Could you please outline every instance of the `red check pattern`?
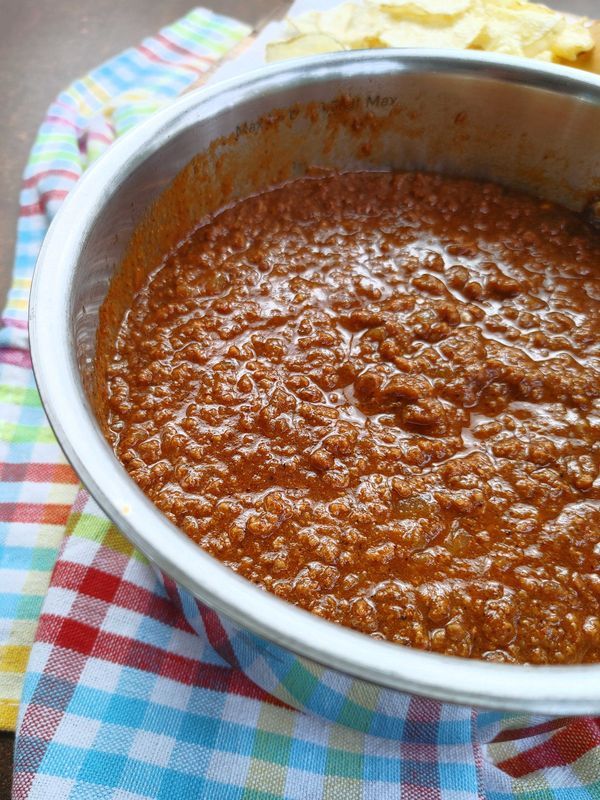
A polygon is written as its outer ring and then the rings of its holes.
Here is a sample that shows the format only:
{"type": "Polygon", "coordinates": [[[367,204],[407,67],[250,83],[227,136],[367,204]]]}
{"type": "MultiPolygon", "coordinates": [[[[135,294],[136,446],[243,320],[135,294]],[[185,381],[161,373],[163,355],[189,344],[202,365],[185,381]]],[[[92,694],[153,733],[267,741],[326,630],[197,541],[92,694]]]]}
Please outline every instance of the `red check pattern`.
{"type": "MultiPolygon", "coordinates": [[[[521,778],[538,771],[573,763],[584,757],[587,753],[600,746],[600,718],[582,718],[572,720],[567,726],[556,721],[545,726],[554,734],[548,740],[534,747],[513,757],[500,761],[498,767],[514,778],[521,778]]],[[[504,741],[511,732],[505,732],[504,741]]]]}
{"type": "Polygon", "coordinates": [[[59,561],[53,576],[52,586],[65,589],[76,594],[69,616],[42,613],[36,637],[37,642],[49,644],[56,648],[116,665],[133,667],[186,685],[195,686],[281,704],[271,698],[246,678],[242,672],[210,664],[203,664],[195,658],[167,651],[162,647],[111,631],[102,630],[108,609],[121,609],[158,620],[164,626],[180,630],[191,636],[195,636],[178,607],[171,599],[159,596],[143,587],[119,577],[115,572],[122,564],[122,557],[105,548],[98,552],[99,561],[105,562],[103,568],[59,561]]]}
{"type": "MultiPolygon", "coordinates": [[[[65,464],[31,463],[0,463],[0,482],[17,482],[60,483],[77,485],[79,481],[75,473],[69,465],[65,464]]],[[[70,512],[71,506],[68,507],[70,512]]]]}
{"type": "MultiPolygon", "coordinates": [[[[513,800],[587,800],[600,796],[600,727],[598,719],[530,720],[528,725],[507,728],[500,716],[465,708],[469,736],[467,741],[444,741],[443,722],[452,707],[415,697],[406,706],[403,742],[364,734],[293,709],[260,688],[241,670],[234,643],[216,613],[189,598],[169,577],[158,580],[155,573],[112,526],[104,524],[103,531],[90,537],[90,523],[101,518],[99,510],[83,491],[79,494],[43,609],[30,664],[18,740],[14,800],[34,799],[58,785],[47,778],[57,758],[64,772],[56,797],[86,798],[102,787],[100,775],[89,775],[80,762],[95,748],[104,755],[103,769],[110,767],[110,737],[117,718],[126,713],[131,730],[174,739],[177,747],[194,749],[186,737],[200,735],[193,727],[184,737],[181,719],[194,718],[193,708],[204,708],[199,730],[210,720],[222,734],[217,750],[226,767],[208,783],[206,770],[197,786],[198,797],[251,798],[343,797],[349,786],[348,767],[361,752],[363,776],[348,796],[381,800],[403,797],[413,800],[513,800]],[[267,790],[278,770],[294,775],[298,756],[307,771],[318,777],[320,793],[301,795],[282,787],[278,795],[267,790]],[[261,736],[264,728],[273,739],[260,758],[247,743],[261,736]],[[69,727],[75,725],[87,745],[63,752],[63,739],[74,735],[69,727]],[[386,754],[391,751],[402,766],[400,778],[386,777],[386,754]],[[329,754],[325,771],[311,749],[319,739],[329,754]],[[265,771],[258,778],[248,779],[257,757],[265,771]],[[381,772],[366,781],[366,763],[376,763],[381,772]],[[172,687],[172,699],[162,696],[156,685],[172,687]],[[198,612],[201,628],[190,621],[190,607],[198,612]],[[310,735],[289,732],[310,725],[310,735]],[[173,718],[173,703],[183,706],[173,718]],[[444,778],[444,763],[453,778],[444,778]],[[247,788],[261,786],[255,794],[247,788]]],[[[176,789],[181,764],[171,758],[160,770],[163,795],[141,780],[141,798],[159,798],[176,789]]],[[[104,779],[125,793],[124,772],[104,779]]],[[[132,771],[142,768],[130,752],[125,762],[132,771]]]]}

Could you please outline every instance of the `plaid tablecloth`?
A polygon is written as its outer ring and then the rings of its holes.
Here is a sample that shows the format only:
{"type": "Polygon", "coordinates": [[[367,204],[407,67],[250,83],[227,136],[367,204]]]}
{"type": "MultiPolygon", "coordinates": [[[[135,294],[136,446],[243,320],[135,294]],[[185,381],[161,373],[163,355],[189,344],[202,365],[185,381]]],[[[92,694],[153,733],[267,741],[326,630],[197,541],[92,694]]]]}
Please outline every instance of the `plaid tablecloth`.
{"type": "Polygon", "coordinates": [[[80,175],[120,134],[181,93],[220,61],[221,57],[251,32],[247,25],[197,8],[179,21],[108,62],[77,81],[59,95],[49,109],[34,144],[25,172],[22,186],[13,279],[0,329],[0,728],[14,728],[24,672],[50,576],[78,488],[78,480],[61,453],[42,410],[32,374],[27,335],[27,308],[33,268],[49,223],[80,175]]]}
{"type": "MultiPolygon", "coordinates": [[[[65,463],[47,425],[31,375],[25,320],[31,270],[49,221],[83,170],[123,131],[181,92],[248,31],[243,24],[197,9],[182,20],[94,71],[59,96],[48,112],[26,170],[22,195],[14,282],[0,335],[0,468],[2,472],[0,507],[0,720],[6,728],[14,723],[24,667],[27,663],[18,723],[13,794],[16,800],[28,798],[143,800],[150,798],[251,798],[255,800],[371,799],[444,800],[490,799],[573,800],[600,798],[600,720],[511,719],[509,728],[501,715],[409,697],[398,716],[398,737],[374,735],[375,726],[344,725],[292,709],[257,686],[240,666],[233,644],[217,617],[168,580],[160,577],[105,518],[65,463]]],[[[328,698],[328,683],[315,681],[312,697],[328,698]]]]}

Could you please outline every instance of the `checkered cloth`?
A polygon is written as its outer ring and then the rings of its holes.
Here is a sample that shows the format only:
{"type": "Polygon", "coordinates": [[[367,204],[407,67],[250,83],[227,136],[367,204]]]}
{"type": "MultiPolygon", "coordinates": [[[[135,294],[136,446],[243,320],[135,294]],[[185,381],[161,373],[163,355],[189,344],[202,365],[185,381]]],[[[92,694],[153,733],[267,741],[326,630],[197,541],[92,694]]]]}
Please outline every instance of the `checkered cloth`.
{"type": "Polygon", "coordinates": [[[156,571],[126,541],[77,483],[50,434],[32,381],[24,321],[31,268],[49,220],[81,172],[122,131],[183,90],[207,65],[247,32],[242,25],[200,10],[78,81],[52,105],[26,171],[19,226],[15,280],[0,337],[2,409],[2,538],[0,542],[0,579],[3,625],[0,631],[0,665],[13,682],[0,682],[2,693],[15,700],[21,668],[42,605],[23,690],[16,744],[13,796],[16,800],[191,798],[273,800],[359,799],[454,800],[486,799],[573,800],[600,798],[600,721],[589,719],[563,721],[503,715],[384,692],[367,697],[356,691],[355,682],[312,667],[288,654],[285,664],[273,646],[235,628],[156,571]],[[62,541],[45,600],[44,597],[58,542],[62,541]]]}
{"type": "Polygon", "coordinates": [[[32,271],[50,220],[85,168],[106,149],[117,136],[179,94],[220,61],[221,57],[249,33],[248,26],[198,8],[176,23],[93,71],[62,92],[51,106],[37,137],[25,171],[22,189],[13,280],[0,331],[0,728],[14,729],[23,676],[50,576],[78,488],[78,480],[62,455],[43,412],[32,375],[27,336],[27,310],[32,271]]]}

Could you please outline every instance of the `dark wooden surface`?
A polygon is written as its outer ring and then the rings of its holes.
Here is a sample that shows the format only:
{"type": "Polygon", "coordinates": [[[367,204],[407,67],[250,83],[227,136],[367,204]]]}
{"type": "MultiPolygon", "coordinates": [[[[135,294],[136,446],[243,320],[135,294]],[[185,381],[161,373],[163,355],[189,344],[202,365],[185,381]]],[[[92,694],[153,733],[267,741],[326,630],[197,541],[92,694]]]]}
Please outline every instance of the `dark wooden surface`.
{"type": "Polygon", "coordinates": [[[3,733],[0,736],[0,799],[7,800],[10,796],[12,765],[12,750],[14,737],[11,734],[3,733]]]}
{"type": "MultiPolygon", "coordinates": [[[[0,118],[0,302],[4,301],[12,265],[20,178],[33,138],[47,107],[55,95],[75,77],[86,72],[107,58],[186,13],[194,4],[189,0],[72,0],[0,0],[0,96],[2,103],[0,118]]],[[[206,4],[222,13],[233,15],[255,26],[279,4],[273,0],[205,0],[206,4]]],[[[10,793],[13,736],[0,732],[0,800],[8,800],[10,793]]],[[[548,5],[564,8],[572,13],[600,17],[600,0],[546,0],[548,5]]]]}

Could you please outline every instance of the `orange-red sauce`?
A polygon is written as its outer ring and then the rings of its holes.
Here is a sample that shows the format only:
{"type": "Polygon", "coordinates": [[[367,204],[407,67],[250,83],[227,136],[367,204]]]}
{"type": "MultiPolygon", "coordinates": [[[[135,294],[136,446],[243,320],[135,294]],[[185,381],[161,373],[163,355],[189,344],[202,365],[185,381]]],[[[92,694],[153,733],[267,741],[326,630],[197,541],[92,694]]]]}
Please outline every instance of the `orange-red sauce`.
{"type": "Polygon", "coordinates": [[[501,661],[568,663],[600,661],[600,338],[600,234],[568,210],[494,185],[425,174],[360,173],[301,179],[236,204],[202,225],[166,259],[134,299],[115,342],[100,342],[100,352],[109,347],[107,424],[111,443],[132,477],[165,514],[199,544],[243,576],[314,613],[372,635],[424,649],[501,661]]]}

